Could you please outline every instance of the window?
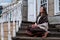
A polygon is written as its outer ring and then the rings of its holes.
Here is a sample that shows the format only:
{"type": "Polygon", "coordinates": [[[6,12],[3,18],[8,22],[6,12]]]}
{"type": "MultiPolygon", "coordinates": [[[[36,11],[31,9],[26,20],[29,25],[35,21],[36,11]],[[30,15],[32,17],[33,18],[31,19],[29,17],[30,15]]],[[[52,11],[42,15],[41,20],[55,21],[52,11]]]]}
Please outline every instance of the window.
{"type": "Polygon", "coordinates": [[[59,12],[60,10],[60,0],[59,1],[59,12]]]}
{"type": "Polygon", "coordinates": [[[41,0],[41,6],[42,4],[45,8],[46,6],[47,14],[48,12],[48,0],[41,0]]]}
{"type": "Polygon", "coordinates": [[[28,2],[28,0],[23,0],[23,5],[26,6],[27,6],[28,2]]]}
{"type": "Polygon", "coordinates": [[[44,1],[47,2],[47,0],[44,1]]]}
{"type": "Polygon", "coordinates": [[[41,4],[42,4],[42,0],[41,0],[41,4]]]}
{"type": "Polygon", "coordinates": [[[60,0],[54,0],[54,15],[60,15],[60,0]]]}

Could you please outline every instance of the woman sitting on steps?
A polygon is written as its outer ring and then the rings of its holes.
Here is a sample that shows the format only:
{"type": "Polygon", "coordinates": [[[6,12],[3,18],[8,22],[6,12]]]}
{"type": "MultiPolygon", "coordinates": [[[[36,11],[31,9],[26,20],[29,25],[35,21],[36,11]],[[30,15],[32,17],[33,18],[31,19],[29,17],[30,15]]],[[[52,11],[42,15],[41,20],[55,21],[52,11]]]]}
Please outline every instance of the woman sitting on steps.
{"type": "Polygon", "coordinates": [[[31,26],[33,27],[28,27],[27,30],[27,34],[31,36],[38,37],[46,38],[48,33],[48,17],[47,12],[45,7],[41,6],[40,8],[40,12],[38,16],[37,15],[36,23],[31,26]]]}

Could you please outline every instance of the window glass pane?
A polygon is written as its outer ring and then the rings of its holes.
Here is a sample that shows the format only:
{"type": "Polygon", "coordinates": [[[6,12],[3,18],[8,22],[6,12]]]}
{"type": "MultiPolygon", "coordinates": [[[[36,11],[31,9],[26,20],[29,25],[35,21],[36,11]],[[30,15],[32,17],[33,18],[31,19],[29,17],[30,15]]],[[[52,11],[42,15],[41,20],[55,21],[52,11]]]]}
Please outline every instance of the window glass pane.
{"type": "Polygon", "coordinates": [[[47,3],[44,4],[47,6],[47,3]]]}
{"type": "Polygon", "coordinates": [[[45,7],[45,4],[42,5],[45,7]]]}
{"type": "Polygon", "coordinates": [[[46,7],[46,11],[47,9],[47,0],[41,0],[41,5],[45,7],[46,7]]]}
{"type": "Polygon", "coordinates": [[[47,2],[47,0],[44,1],[47,2]]]}
{"type": "Polygon", "coordinates": [[[43,0],[43,3],[47,2],[47,0],[43,0]]]}
{"type": "Polygon", "coordinates": [[[60,1],[60,0],[59,0],[59,1],[60,1]]]}
{"type": "Polygon", "coordinates": [[[60,8],[59,6],[59,10],[60,12],[60,8]]]}
{"type": "Polygon", "coordinates": [[[41,3],[42,5],[42,0],[41,3]]]}
{"type": "Polygon", "coordinates": [[[47,3],[46,3],[42,5],[45,7],[47,7],[47,3]]]}
{"type": "Polygon", "coordinates": [[[44,2],[46,0],[43,0],[43,4],[44,2]]]}
{"type": "Polygon", "coordinates": [[[60,7],[60,3],[59,1],[59,5],[60,7]]]}

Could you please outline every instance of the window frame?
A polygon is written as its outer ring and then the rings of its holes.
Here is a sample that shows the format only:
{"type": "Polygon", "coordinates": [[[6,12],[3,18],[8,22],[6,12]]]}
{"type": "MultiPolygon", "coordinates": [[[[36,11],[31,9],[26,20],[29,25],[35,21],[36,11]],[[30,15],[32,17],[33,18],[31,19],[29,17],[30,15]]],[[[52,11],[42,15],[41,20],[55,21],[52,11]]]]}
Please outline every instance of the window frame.
{"type": "Polygon", "coordinates": [[[54,15],[60,15],[60,14],[57,13],[60,13],[59,6],[60,8],[59,4],[59,0],[54,0],[54,15]]]}
{"type": "Polygon", "coordinates": [[[46,8],[47,6],[47,15],[48,13],[48,0],[45,0],[47,1],[41,4],[41,3],[39,4],[44,5],[46,3],[47,4],[46,8]]]}

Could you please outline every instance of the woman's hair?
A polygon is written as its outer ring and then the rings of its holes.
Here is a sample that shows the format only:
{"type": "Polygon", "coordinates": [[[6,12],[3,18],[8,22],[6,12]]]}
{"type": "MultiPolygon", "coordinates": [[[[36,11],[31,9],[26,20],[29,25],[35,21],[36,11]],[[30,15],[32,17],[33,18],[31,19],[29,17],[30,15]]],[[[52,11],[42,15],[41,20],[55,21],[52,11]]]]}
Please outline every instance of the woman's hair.
{"type": "Polygon", "coordinates": [[[2,8],[4,7],[0,6],[0,10],[4,9],[2,8]]]}
{"type": "MultiPolygon", "coordinates": [[[[45,12],[43,12],[46,16],[47,14],[46,7],[42,6],[39,8],[43,7],[43,11],[45,12]]],[[[39,16],[41,16],[41,12],[40,11],[39,16]]]]}

